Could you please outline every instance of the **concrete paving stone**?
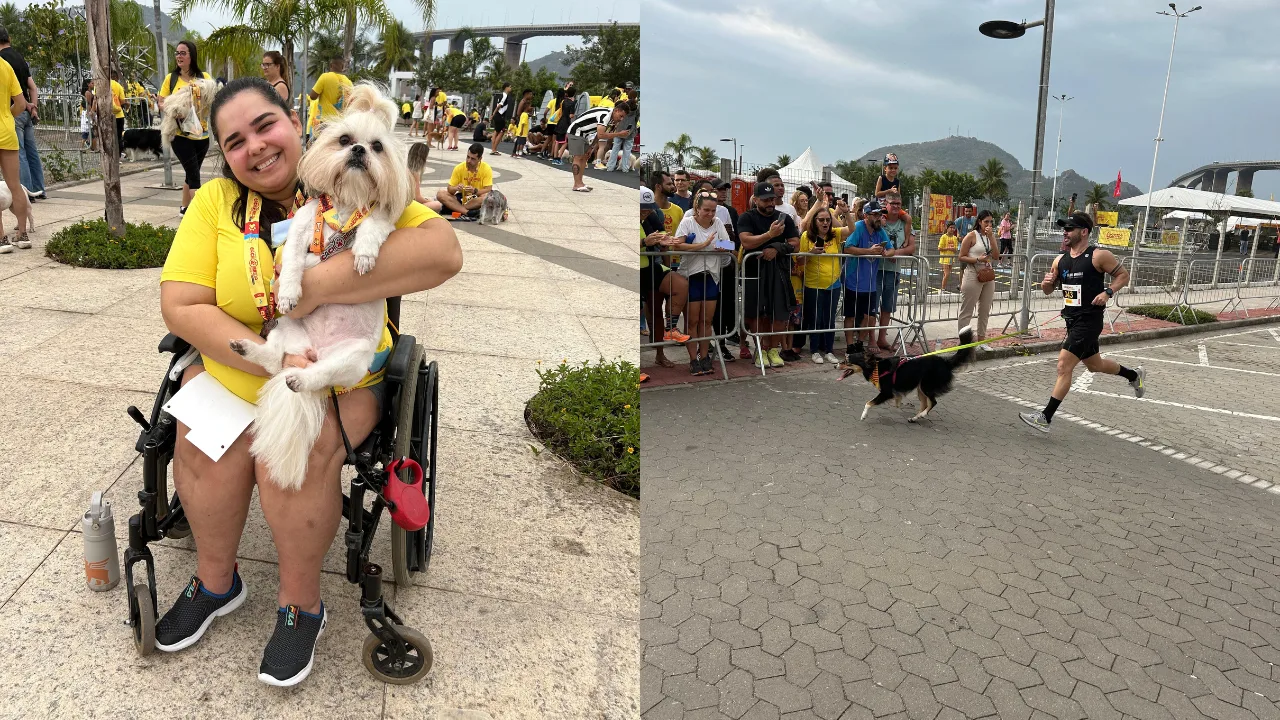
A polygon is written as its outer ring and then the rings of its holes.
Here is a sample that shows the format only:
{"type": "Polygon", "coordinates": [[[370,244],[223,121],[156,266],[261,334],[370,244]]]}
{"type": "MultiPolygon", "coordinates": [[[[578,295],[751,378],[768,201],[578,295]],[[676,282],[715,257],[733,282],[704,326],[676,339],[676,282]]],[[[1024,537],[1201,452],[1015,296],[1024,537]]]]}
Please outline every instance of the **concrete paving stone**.
{"type": "Polygon", "coordinates": [[[427,359],[440,363],[441,423],[444,427],[493,432],[516,437],[531,438],[523,417],[525,402],[537,392],[539,381],[535,371],[538,366],[534,360],[502,358],[480,354],[436,351],[429,353],[427,359]]]}
{"type": "Polygon", "coordinates": [[[592,257],[626,266],[639,268],[639,257],[638,250],[632,247],[630,241],[623,242],[615,238],[611,239],[602,238],[598,241],[590,240],[567,240],[557,236],[544,236],[537,239],[549,244],[561,247],[570,252],[571,256],[581,253],[592,257]]]}
{"type": "Polygon", "coordinates": [[[103,270],[70,267],[59,263],[49,263],[33,267],[18,275],[6,278],[0,286],[0,306],[33,308],[84,313],[98,312],[122,300],[130,298],[144,286],[152,282],[156,275],[155,270],[103,270]]]}
{"type": "Polygon", "coordinates": [[[563,360],[597,362],[600,354],[593,340],[577,317],[566,313],[543,310],[481,307],[465,305],[451,305],[433,301],[426,303],[405,301],[401,307],[401,326],[403,332],[413,335],[429,350],[491,355],[542,361],[543,365],[558,364],[563,360]]]}
{"type": "Polygon", "coordinates": [[[4,567],[0,567],[0,608],[29,578],[66,535],[65,531],[42,528],[0,521],[0,555],[11,559],[4,567]]]}
{"type": "Polygon", "coordinates": [[[533,293],[527,292],[527,285],[518,279],[494,275],[468,274],[459,274],[444,284],[426,292],[430,304],[462,305],[503,309],[522,309],[561,313],[567,313],[575,311],[560,292],[533,293]]]}
{"type": "Polygon", "coordinates": [[[90,319],[89,315],[71,312],[20,307],[5,307],[0,310],[6,318],[6,331],[0,338],[0,358],[12,359],[16,366],[22,363],[25,356],[39,346],[62,333],[82,325],[90,319]]]}
{"type": "MultiPolygon", "coordinates": [[[[18,371],[44,380],[153,394],[158,390],[171,359],[171,355],[158,353],[158,345],[168,331],[160,318],[143,319],[116,317],[101,314],[92,317],[68,330],[47,340],[23,356],[18,371]]],[[[10,358],[4,362],[12,365],[17,358],[10,358]]]]}
{"type": "Polygon", "coordinates": [[[566,217],[567,222],[547,222],[544,211],[532,211],[521,214],[522,234],[536,239],[547,240],[554,238],[571,241],[599,242],[618,241],[609,231],[611,228],[595,224],[577,224],[572,221],[572,216],[566,217]]]}
{"type": "Polygon", "coordinates": [[[17,251],[0,257],[0,280],[5,280],[22,275],[33,268],[49,265],[56,262],[45,256],[42,251],[35,251],[34,246],[37,238],[33,238],[33,246],[32,251],[28,252],[17,251]]]}

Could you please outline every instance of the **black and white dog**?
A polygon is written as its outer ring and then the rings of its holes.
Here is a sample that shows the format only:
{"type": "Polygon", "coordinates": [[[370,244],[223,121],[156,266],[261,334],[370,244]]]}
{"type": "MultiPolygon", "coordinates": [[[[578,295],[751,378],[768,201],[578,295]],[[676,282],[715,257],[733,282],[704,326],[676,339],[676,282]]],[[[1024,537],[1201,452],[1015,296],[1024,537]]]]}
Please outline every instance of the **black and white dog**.
{"type": "Polygon", "coordinates": [[[157,159],[162,156],[161,134],[159,129],[143,128],[125,130],[122,137],[121,146],[121,151],[127,153],[131,162],[136,162],[141,154],[152,153],[157,159]]]}
{"type": "MultiPolygon", "coordinates": [[[[900,408],[902,396],[912,390],[916,390],[920,403],[920,411],[907,421],[913,423],[926,416],[937,404],[937,397],[950,391],[955,368],[969,361],[973,354],[973,347],[960,349],[949,356],[932,355],[909,358],[899,357],[877,358],[869,354],[843,365],[840,381],[860,372],[867,381],[877,385],[879,394],[866,403],[860,419],[865,419],[871,407],[885,403],[892,398],[900,408]]],[[[973,327],[967,327],[959,333],[959,345],[965,345],[973,341],[973,327]]]]}

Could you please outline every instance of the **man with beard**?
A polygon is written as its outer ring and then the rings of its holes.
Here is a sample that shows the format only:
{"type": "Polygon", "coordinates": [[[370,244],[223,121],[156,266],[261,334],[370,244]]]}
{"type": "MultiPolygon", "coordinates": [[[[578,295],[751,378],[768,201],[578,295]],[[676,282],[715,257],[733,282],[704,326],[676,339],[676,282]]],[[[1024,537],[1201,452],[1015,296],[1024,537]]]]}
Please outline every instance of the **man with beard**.
{"type": "Polygon", "coordinates": [[[456,165],[451,174],[448,187],[439,191],[436,199],[456,218],[466,217],[473,218],[479,217],[479,211],[485,197],[493,188],[493,174],[491,166],[481,159],[484,149],[480,143],[473,143],[469,148],[464,162],[456,165]]]}
{"type": "MultiPolygon", "coordinates": [[[[775,333],[784,331],[792,308],[796,303],[790,280],[790,255],[799,245],[799,229],[789,216],[775,211],[780,198],[773,184],[759,181],[754,190],[755,207],[739,217],[737,231],[743,253],[762,251],[762,255],[748,258],[743,265],[744,281],[743,313],[749,329],[757,333],[775,333]]],[[[759,354],[757,360],[761,366],[782,367],[785,363],[781,355],[782,335],[767,335],[759,338],[759,354]]]]}

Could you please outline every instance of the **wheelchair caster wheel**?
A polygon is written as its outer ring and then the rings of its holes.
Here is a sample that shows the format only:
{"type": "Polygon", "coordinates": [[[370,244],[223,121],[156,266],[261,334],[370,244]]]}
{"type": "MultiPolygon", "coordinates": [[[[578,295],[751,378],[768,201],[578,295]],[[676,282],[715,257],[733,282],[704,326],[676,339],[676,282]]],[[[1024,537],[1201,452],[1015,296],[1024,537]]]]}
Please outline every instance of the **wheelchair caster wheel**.
{"type": "Polygon", "coordinates": [[[365,666],[374,677],[388,684],[407,685],[417,682],[429,672],[433,664],[433,653],[429,640],[419,632],[413,629],[396,625],[387,621],[405,641],[404,652],[400,657],[385,645],[379,637],[371,632],[364,643],[362,656],[365,666]]]}
{"type": "Polygon", "coordinates": [[[190,527],[188,521],[184,518],[183,520],[173,525],[168,531],[165,537],[173,539],[183,539],[189,537],[191,533],[190,527]]]}
{"type": "Polygon", "coordinates": [[[140,655],[147,656],[155,650],[155,630],[156,622],[155,611],[150,600],[151,594],[148,585],[139,583],[134,585],[132,608],[133,632],[135,647],[140,655]]]}

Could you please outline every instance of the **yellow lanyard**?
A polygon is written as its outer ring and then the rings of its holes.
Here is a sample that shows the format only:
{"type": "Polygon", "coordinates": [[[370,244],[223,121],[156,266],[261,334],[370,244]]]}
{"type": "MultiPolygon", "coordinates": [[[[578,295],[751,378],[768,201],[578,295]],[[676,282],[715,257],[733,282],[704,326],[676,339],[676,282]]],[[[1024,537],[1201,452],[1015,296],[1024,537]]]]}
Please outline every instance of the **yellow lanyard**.
{"type": "MultiPolygon", "coordinates": [[[[276,305],[273,291],[274,267],[269,251],[265,253],[261,252],[260,226],[259,219],[264,199],[251,189],[246,200],[243,255],[248,275],[248,283],[254,298],[256,308],[263,321],[263,332],[270,330],[269,325],[275,316],[276,305]],[[271,271],[266,271],[261,267],[264,261],[272,264],[271,271]]],[[[299,189],[295,194],[294,203],[287,216],[292,218],[297,209],[306,203],[306,198],[299,189]]]]}
{"type": "Polygon", "coordinates": [[[337,213],[328,195],[320,196],[320,207],[316,215],[310,251],[315,254],[324,254],[323,226],[327,224],[330,228],[342,234],[348,233],[357,227],[370,213],[369,208],[357,208],[345,222],[338,222],[337,213]]]}

